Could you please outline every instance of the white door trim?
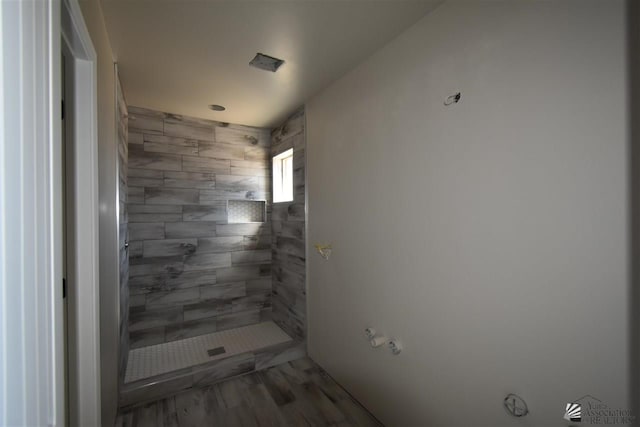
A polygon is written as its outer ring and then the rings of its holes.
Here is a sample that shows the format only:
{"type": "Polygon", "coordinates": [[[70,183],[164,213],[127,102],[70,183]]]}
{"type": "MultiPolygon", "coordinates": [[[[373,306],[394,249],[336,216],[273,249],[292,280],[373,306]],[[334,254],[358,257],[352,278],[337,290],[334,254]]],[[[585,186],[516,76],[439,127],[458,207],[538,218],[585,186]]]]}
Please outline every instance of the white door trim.
{"type": "Polygon", "coordinates": [[[78,321],[81,331],[77,345],[81,352],[77,383],[81,384],[81,425],[100,426],[98,264],[98,220],[96,86],[96,57],[76,0],[55,0],[40,1],[0,1],[0,37],[4,41],[0,47],[0,425],[40,425],[63,426],[65,421],[62,295],[62,181],[60,64],[61,48],[61,28],[74,54],[80,55],[74,65],[77,76],[77,110],[80,114],[74,132],[78,141],[76,158],[81,159],[76,170],[77,212],[77,231],[83,238],[78,247],[78,279],[80,283],[78,321]]]}
{"type": "Polygon", "coordinates": [[[69,347],[69,419],[71,425],[99,426],[101,418],[100,373],[100,329],[99,284],[98,185],[97,110],[97,58],[77,0],[63,0],[61,8],[61,32],[63,41],[73,57],[72,61],[66,61],[66,67],[73,75],[74,84],[68,94],[71,98],[68,102],[71,111],[67,111],[67,116],[71,119],[72,129],[67,135],[72,151],[71,167],[73,190],[67,197],[71,197],[74,205],[70,217],[74,223],[75,235],[67,242],[73,256],[68,261],[69,289],[68,311],[69,327],[68,343],[69,347]]]}
{"type": "Polygon", "coordinates": [[[0,1],[0,82],[0,344],[0,425],[62,425],[64,421],[64,393],[62,331],[61,218],[60,63],[60,2],[52,1],[0,1]]]}

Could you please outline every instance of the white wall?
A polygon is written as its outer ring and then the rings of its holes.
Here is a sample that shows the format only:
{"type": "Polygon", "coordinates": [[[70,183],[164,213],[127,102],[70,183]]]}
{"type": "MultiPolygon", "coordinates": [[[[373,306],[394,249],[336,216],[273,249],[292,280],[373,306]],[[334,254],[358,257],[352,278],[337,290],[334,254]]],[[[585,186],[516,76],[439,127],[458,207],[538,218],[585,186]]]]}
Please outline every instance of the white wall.
{"type": "Polygon", "coordinates": [[[116,165],[117,157],[117,144],[115,118],[115,84],[114,61],[99,1],[95,0],[80,0],[79,2],[98,57],[97,71],[98,75],[98,145],[99,179],[99,211],[100,273],[101,377],[102,423],[105,426],[113,425],[117,408],[118,386],[119,311],[118,276],[117,208],[118,210],[116,165]]]}
{"type": "Polygon", "coordinates": [[[613,406],[627,406],[628,356],[626,156],[625,33],[624,4],[621,0],[547,2],[513,1],[448,1],[337,82],[313,98],[307,105],[309,200],[309,354],[388,426],[563,426],[564,404],[589,393],[613,406]],[[367,325],[403,339],[405,351],[395,358],[386,350],[372,350],[362,336],[367,325]],[[532,413],[523,420],[511,419],[502,408],[502,398],[511,391],[526,398],[532,413]],[[324,262],[312,247],[317,242],[333,242],[331,261],[324,262]],[[444,97],[461,90],[461,104],[443,107],[444,97]]]}

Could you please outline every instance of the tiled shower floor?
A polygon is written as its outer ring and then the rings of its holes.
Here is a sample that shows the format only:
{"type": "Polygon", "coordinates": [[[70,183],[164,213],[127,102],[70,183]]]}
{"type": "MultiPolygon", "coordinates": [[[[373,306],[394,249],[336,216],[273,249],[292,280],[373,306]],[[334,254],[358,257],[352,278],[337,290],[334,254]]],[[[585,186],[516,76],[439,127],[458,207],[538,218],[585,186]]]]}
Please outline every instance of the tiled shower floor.
{"type": "Polygon", "coordinates": [[[224,358],[241,353],[250,352],[266,347],[293,340],[272,321],[257,324],[175,341],[134,349],[129,352],[128,362],[125,377],[125,383],[127,383],[224,358]],[[220,352],[222,347],[225,352],[220,352]]]}

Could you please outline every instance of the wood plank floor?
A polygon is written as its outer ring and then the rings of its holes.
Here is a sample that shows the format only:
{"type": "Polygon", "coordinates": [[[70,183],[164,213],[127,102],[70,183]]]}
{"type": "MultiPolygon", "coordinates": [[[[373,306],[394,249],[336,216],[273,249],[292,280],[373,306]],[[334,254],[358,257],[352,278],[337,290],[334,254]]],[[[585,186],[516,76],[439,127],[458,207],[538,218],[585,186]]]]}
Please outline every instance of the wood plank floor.
{"type": "Polygon", "coordinates": [[[380,423],[308,357],[203,388],[190,390],[131,410],[119,415],[116,423],[116,427],[198,427],[202,426],[221,427],[246,427],[261,426],[281,427],[328,426],[381,427],[380,423]]]}

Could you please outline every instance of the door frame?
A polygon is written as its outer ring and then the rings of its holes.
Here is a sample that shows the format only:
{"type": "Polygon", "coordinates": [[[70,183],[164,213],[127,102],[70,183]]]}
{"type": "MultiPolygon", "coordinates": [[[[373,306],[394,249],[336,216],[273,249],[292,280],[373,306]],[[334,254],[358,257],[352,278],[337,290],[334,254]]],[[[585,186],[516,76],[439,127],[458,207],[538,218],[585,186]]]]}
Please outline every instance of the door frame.
{"type": "Polygon", "coordinates": [[[66,68],[73,76],[73,83],[67,92],[68,108],[65,116],[69,121],[67,136],[70,152],[71,166],[66,178],[71,181],[73,189],[67,196],[71,201],[70,218],[73,230],[67,241],[70,256],[67,265],[68,296],[69,412],[70,425],[100,425],[101,414],[100,377],[100,338],[99,273],[98,245],[99,241],[97,116],[97,57],[77,0],[63,0],[61,4],[61,37],[68,54],[74,57],[66,59],[66,68]]]}
{"type": "Polygon", "coordinates": [[[81,160],[74,171],[78,217],[75,227],[82,240],[77,242],[77,253],[78,303],[77,312],[79,361],[75,369],[80,390],[79,401],[74,402],[81,425],[100,426],[99,325],[98,284],[98,201],[96,55],[76,0],[48,0],[44,1],[0,1],[0,37],[8,43],[0,43],[0,357],[0,425],[43,425],[62,426],[65,422],[62,266],[62,176],[60,63],[62,34],[76,56],[73,66],[76,76],[75,94],[77,119],[73,131],[75,140],[83,142],[75,145],[75,158],[81,160]]]}

